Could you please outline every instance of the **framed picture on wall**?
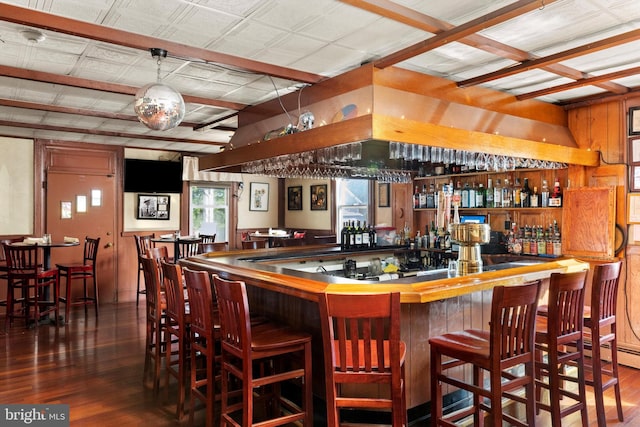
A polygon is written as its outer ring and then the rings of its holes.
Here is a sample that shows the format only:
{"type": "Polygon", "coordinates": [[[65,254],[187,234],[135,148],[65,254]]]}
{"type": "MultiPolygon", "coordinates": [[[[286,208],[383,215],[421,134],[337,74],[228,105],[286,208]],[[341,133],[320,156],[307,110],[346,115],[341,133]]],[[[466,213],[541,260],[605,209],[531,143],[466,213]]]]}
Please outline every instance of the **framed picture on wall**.
{"type": "Polygon", "coordinates": [[[311,210],[327,210],[327,184],[322,184],[320,185],[310,185],[311,195],[310,202],[311,210]]]}
{"type": "Polygon", "coordinates": [[[378,189],[378,207],[390,207],[390,184],[388,183],[380,183],[378,189]]]}
{"type": "Polygon", "coordinates": [[[628,119],[629,123],[629,135],[640,135],[640,107],[631,107],[629,110],[629,115],[628,119]]]}
{"type": "Polygon", "coordinates": [[[250,182],[250,204],[249,211],[268,211],[269,191],[269,183],[264,183],[250,182]]]}
{"type": "Polygon", "coordinates": [[[302,186],[293,186],[288,188],[288,197],[287,202],[288,210],[302,210],[302,186]]]}
{"type": "Polygon", "coordinates": [[[154,195],[138,194],[137,219],[168,220],[170,219],[169,210],[170,212],[170,197],[167,195],[154,195]]]}

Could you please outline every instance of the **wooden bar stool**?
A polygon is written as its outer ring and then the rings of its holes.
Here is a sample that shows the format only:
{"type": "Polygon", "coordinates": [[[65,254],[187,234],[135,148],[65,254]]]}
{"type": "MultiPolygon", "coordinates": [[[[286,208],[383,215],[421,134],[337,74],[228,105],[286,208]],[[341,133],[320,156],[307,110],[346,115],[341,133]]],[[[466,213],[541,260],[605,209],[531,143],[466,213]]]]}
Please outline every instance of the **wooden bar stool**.
{"type": "Polygon", "coordinates": [[[209,273],[205,271],[197,271],[184,268],[183,272],[188,294],[191,320],[189,339],[190,355],[190,389],[191,397],[190,401],[189,422],[193,426],[196,399],[202,401],[205,405],[207,427],[214,427],[214,408],[216,397],[216,383],[220,376],[219,372],[220,356],[216,348],[220,338],[220,327],[217,317],[217,308],[214,300],[212,284],[209,273]]]}
{"type": "Polygon", "coordinates": [[[185,301],[183,278],[181,267],[177,264],[169,263],[163,260],[160,264],[162,269],[167,306],[166,311],[166,339],[167,345],[165,351],[166,382],[165,398],[168,402],[170,377],[174,377],[177,382],[177,397],[176,416],[180,421],[185,413],[185,407],[186,387],[188,378],[187,373],[189,366],[190,349],[189,340],[191,317],[188,306],[185,301]],[[176,346],[172,345],[175,340],[176,346]]]}
{"type": "Polygon", "coordinates": [[[158,395],[160,384],[162,357],[165,344],[166,326],[166,296],[161,292],[160,279],[160,273],[156,260],[150,257],[142,256],[140,259],[140,263],[143,267],[146,291],[146,333],[145,356],[143,379],[146,382],[151,374],[152,386],[154,395],[158,395]],[[150,370],[153,363],[153,371],[150,370]]]}
{"type": "Polygon", "coordinates": [[[217,276],[213,276],[221,322],[222,380],[221,425],[242,426],[277,426],[302,421],[305,426],[313,426],[311,356],[311,335],[294,331],[287,327],[268,322],[253,326],[250,319],[245,282],[225,280],[217,276]],[[254,397],[257,391],[264,393],[268,387],[273,393],[271,417],[268,421],[257,422],[254,418],[254,397]],[[280,383],[295,379],[302,379],[301,406],[280,395],[280,383]],[[241,401],[230,402],[230,398],[234,398],[230,385],[234,378],[242,382],[241,401]],[[296,368],[295,363],[302,358],[302,368],[296,368]],[[254,370],[256,364],[261,367],[254,370]]]}
{"type": "Polygon", "coordinates": [[[139,299],[140,295],[146,294],[146,289],[141,289],[140,282],[141,274],[143,274],[143,267],[140,261],[140,257],[145,257],[148,250],[154,246],[152,239],[156,237],[154,232],[153,234],[144,236],[134,235],[134,238],[136,245],[138,264],[137,286],[136,295],[136,308],[139,304],[139,299]]]}
{"type": "Polygon", "coordinates": [[[618,288],[622,263],[618,261],[613,263],[599,264],[594,268],[591,292],[591,301],[590,306],[585,307],[584,321],[585,331],[585,350],[591,350],[591,357],[586,359],[585,367],[587,374],[586,384],[594,388],[598,427],[606,427],[606,419],[603,394],[605,390],[614,387],[618,420],[622,422],[624,420],[623,415],[618,371],[617,350],[616,313],[618,288]],[[604,359],[602,349],[608,346],[610,353],[609,360],[604,359]]]}
{"type": "Polygon", "coordinates": [[[95,316],[98,317],[98,304],[99,301],[97,279],[97,255],[99,247],[100,238],[92,238],[86,237],[84,242],[83,259],[81,263],[69,264],[58,264],[55,266],[59,269],[60,279],[65,278],[65,297],[60,296],[60,301],[65,304],[65,320],[69,323],[70,306],[84,305],[86,317],[87,313],[87,306],[93,304],[95,309],[95,316]],[[74,299],[72,293],[72,282],[75,280],[82,280],[83,288],[83,295],[74,299]],[[88,293],[87,284],[88,279],[92,282],[93,288],[93,297],[88,293]]]}
{"type": "Polygon", "coordinates": [[[496,286],[493,290],[489,331],[483,330],[471,329],[443,334],[429,339],[431,350],[431,414],[433,426],[451,426],[454,422],[473,415],[475,426],[485,425],[481,411],[492,413],[492,426],[501,427],[504,420],[513,425],[522,426],[535,426],[534,371],[534,338],[536,313],[540,280],[529,284],[514,286],[496,286]],[[443,382],[473,394],[472,406],[443,417],[443,401],[442,386],[443,382]],[[504,397],[526,405],[526,423],[502,411],[502,401],[504,397]],[[473,367],[472,383],[444,374],[448,369],[469,364],[473,367]],[[483,372],[488,370],[490,377],[489,388],[484,387],[483,372]],[[514,369],[524,365],[524,372],[519,376],[514,369]],[[514,393],[524,388],[524,396],[514,393]],[[443,356],[451,359],[443,362],[443,356]],[[489,399],[489,405],[486,404],[485,399],[489,399]]]}
{"type": "Polygon", "coordinates": [[[583,427],[588,427],[587,410],[585,391],[583,329],[583,321],[585,285],[587,270],[573,273],[552,273],[550,278],[547,316],[539,315],[536,322],[536,392],[537,408],[546,410],[550,412],[553,426],[560,426],[562,418],[577,411],[581,412],[583,427]],[[549,403],[542,403],[541,396],[542,387],[549,392],[549,403]],[[566,375],[567,366],[577,366],[577,376],[566,375]],[[569,384],[577,384],[577,393],[565,385],[569,384]],[[548,382],[543,381],[542,377],[548,377],[548,382]]]}
{"type": "Polygon", "coordinates": [[[400,293],[395,293],[360,295],[334,294],[321,294],[319,303],[325,361],[325,377],[328,427],[337,427],[341,424],[340,409],[366,408],[374,410],[391,410],[392,427],[408,426],[405,393],[405,364],[406,344],[400,340],[400,293]],[[371,390],[362,390],[362,394],[356,395],[356,390],[351,390],[348,396],[341,393],[342,386],[347,384],[369,384],[383,387],[382,394],[390,397],[379,397],[367,395],[371,390]]]}
{"type": "Polygon", "coordinates": [[[7,330],[14,318],[24,318],[27,328],[32,320],[36,328],[42,316],[55,313],[56,327],[59,327],[59,273],[57,269],[43,269],[41,260],[39,259],[40,249],[37,245],[28,245],[22,246],[3,244],[7,265],[8,288],[6,305],[5,330],[7,330]],[[15,307],[14,295],[16,290],[20,290],[23,297],[23,304],[18,311],[15,307]],[[51,300],[43,300],[45,288],[50,288],[51,300]],[[33,306],[33,315],[30,313],[33,306]]]}

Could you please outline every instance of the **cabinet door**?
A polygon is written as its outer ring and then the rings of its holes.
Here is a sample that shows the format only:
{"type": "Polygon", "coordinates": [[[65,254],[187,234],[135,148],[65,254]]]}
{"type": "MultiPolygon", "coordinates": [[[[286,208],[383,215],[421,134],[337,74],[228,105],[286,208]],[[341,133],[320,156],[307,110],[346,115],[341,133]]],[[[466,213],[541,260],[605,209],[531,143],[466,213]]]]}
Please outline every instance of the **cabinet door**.
{"type": "Polygon", "coordinates": [[[579,257],[592,258],[613,258],[615,249],[614,245],[615,235],[615,187],[584,187],[582,188],[569,188],[564,191],[562,229],[562,238],[563,254],[579,257]]]}

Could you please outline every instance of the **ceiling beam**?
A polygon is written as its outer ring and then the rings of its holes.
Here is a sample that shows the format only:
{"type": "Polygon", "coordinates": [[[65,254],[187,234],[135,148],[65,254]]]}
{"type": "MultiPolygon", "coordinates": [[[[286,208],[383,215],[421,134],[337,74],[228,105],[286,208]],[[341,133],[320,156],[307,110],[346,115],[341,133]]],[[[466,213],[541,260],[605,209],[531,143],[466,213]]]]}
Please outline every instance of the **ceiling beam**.
{"type": "MultiPolygon", "coordinates": [[[[138,122],[139,120],[137,116],[86,109],[60,106],[7,99],[0,98],[0,106],[59,113],[85,116],[128,121],[138,122]]],[[[190,127],[194,130],[199,130],[205,127],[213,129],[234,132],[238,129],[231,126],[211,126],[211,125],[235,116],[236,114],[232,114],[218,119],[205,125],[199,123],[183,121],[177,126],[190,127]]]]}
{"type": "Polygon", "coordinates": [[[94,135],[133,139],[152,140],[180,143],[185,143],[200,144],[216,146],[227,146],[228,142],[207,141],[190,139],[161,137],[150,135],[146,135],[106,131],[89,129],[47,125],[30,123],[18,122],[4,120],[0,120],[0,126],[4,126],[18,128],[22,128],[53,131],[59,132],[78,133],[90,135],[94,135]]]}
{"type": "MultiPolygon", "coordinates": [[[[105,82],[70,76],[13,67],[0,65],[0,75],[19,79],[57,84],[80,88],[133,96],[135,95],[139,88],[132,86],[105,82]]],[[[182,94],[183,99],[187,103],[192,103],[206,105],[235,110],[242,110],[247,105],[237,103],[182,94]]]]}
{"type": "Polygon", "coordinates": [[[459,26],[440,32],[435,36],[389,55],[374,62],[374,65],[379,68],[385,68],[442,46],[459,40],[463,38],[521,15],[529,12],[539,7],[539,0],[520,0],[488,14],[479,17],[459,26]]]}
{"type": "Polygon", "coordinates": [[[598,83],[602,81],[608,81],[626,77],[638,74],[640,74],[640,67],[634,67],[628,69],[592,77],[578,80],[576,81],[527,93],[521,94],[516,96],[516,99],[521,100],[531,99],[550,94],[560,92],[598,83]]]}
{"type": "Polygon", "coordinates": [[[168,51],[171,55],[186,58],[200,59],[209,62],[227,65],[262,74],[305,83],[316,83],[325,79],[324,76],[274,65],[182,44],[148,36],[72,19],[27,8],[24,8],[3,3],[1,19],[6,21],[80,37],[141,50],[147,51],[151,48],[159,47],[168,51]]]}
{"type": "MultiPolygon", "coordinates": [[[[339,0],[351,5],[425,31],[437,34],[455,27],[451,24],[421,13],[409,8],[397,4],[389,0],[339,0]]],[[[473,34],[458,40],[458,42],[493,54],[497,56],[519,62],[535,59],[538,57],[531,53],[502,43],[478,34],[473,34]]],[[[561,64],[547,64],[541,68],[548,72],[573,79],[589,77],[589,75],[561,64]]],[[[596,85],[605,90],[618,94],[626,93],[629,89],[624,86],[610,82],[603,82],[596,85]]]]}
{"type": "Polygon", "coordinates": [[[640,29],[636,29],[628,32],[593,42],[574,48],[565,51],[531,60],[525,61],[519,64],[469,79],[461,81],[457,83],[459,87],[467,87],[510,76],[523,72],[543,67],[547,65],[590,54],[595,52],[614,47],[640,39],[640,29]]]}

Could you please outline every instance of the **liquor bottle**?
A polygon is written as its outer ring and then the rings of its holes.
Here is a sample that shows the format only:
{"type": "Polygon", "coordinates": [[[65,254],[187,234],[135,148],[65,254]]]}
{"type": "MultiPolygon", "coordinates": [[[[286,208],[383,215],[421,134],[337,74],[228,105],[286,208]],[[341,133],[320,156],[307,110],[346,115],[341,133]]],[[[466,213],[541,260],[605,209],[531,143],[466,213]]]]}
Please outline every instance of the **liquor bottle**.
{"type": "MultiPolygon", "coordinates": [[[[463,208],[469,208],[470,206],[470,201],[469,203],[470,197],[469,184],[465,183],[463,190],[462,188],[461,196],[461,200],[460,207],[463,208]]],[[[455,191],[454,193],[454,198],[455,196],[455,191]]]]}
{"type": "Polygon", "coordinates": [[[351,220],[349,226],[348,232],[349,248],[350,250],[355,248],[355,229],[353,220],[351,220]]]}
{"type": "Polygon", "coordinates": [[[429,191],[427,194],[426,203],[426,207],[429,208],[435,208],[435,187],[433,183],[430,183],[429,191]]]}
{"type": "Polygon", "coordinates": [[[496,179],[496,183],[494,188],[493,197],[493,207],[498,208],[502,207],[502,188],[500,179],[496,179]]]}
{"type": "Polygon", "coordinates": [[[360,220],[358,220],[356,224],[355,230],[354,233],[355,234],[354,238],[354,242],[355,248],[359,248],[358,249],[362,248],[362,230],[360,224],[360,220]]]}
{"type": "Polygon", "coordinates": [[[562,207],[562,190],[558,179],[556,179],[553,190],[549,197],[549,207],[562,207]]]}
{"type": "Polygon", "coordinates": [[[504,208],[508,208],[512,206],[512,189],[508,178],[505,178],[504,183],[502,189],[502,205],[500,205],[504,208]]]}
{"type": "Polygon", "coordinates": [[[341,230],[341,241],[340,239],[341,245],[341,250],[345,250],[348,249],[348,223],[349,222],[345,221],[341,230]]]}
{"type": "Polygon", "coordinates": [[[469,188],[469,208],[475,208],[477,207],[476,202],[476,196],[477,192],[476,183],[474,182],[469,188]]]}
{"type": "Polygon", "coordinates": [[[524,178],[524,183],[523,187],[521,191],[521,207],[526,208],[530,207],[530,200],[531,190],[529,186],[528,178],[524,178]]]}
{"type": "Polygon", "coordinates": [[[371,225],[369,225],[369,232],[370,238],[369,236],[370,242],[370,247],[376,247],[377,245],[377,233],[375,227],[371,225]]]}
{"type": "Polygon", "coordinates": [[[370,247],[370,236],[369,229],[366,223],[366,221],[364,221],[362,229],[361,228],[362,234],[362,242],[361,246],[365,249],[370,247]]]}
{"type": "Polygon", "coordinates": [[[539,207],[539,196],[537,186],[534,186],[533,192],[531,193],[530,198],[530,205],[532,208],[536,208],[539,207]]]}
{"type": "Polygon", "coordinates": [[[436,230],[434,221],[431,222],[431,227],[429,232],[429,236],[431,244],[429,245],[433,248],[436,248],[437,231],[436,230]]]}
{"type": "Polygon", "coordinates": [[[418,209],[420,207],[419,202],[420,204],[420,197],[419,188],[417,184],[415,187],[413,198],[414,205],[414,209],[418,209]]]}
{"type": "Polygon", "coordinates": [[[515,178],[515,183],[513,189],[513,206],[516,207],[521,207],[521,193],[522,187],[521,182],[519,178],[515,178]]]}
{"type": "Polygon", "coordinates": [[[423,184],[422,190],[419,195],[419,207],[422,208],[426,208],[427,206],[426,200],[427,198],[427,193],[426,184],[423,184]]]}
{"type": "Polygon", "coordinates": [[[492,183],[492,179],[488,177],[488,182],[486,191],[485,192],[485,206],[488,208],[493,208],[494,206],[494,189],[492,183]]]}
{"type": "Polygon", "coordinates": [[[485,190],[482,183],[480,183],[476,192],[476,207],[479,208],[485,207],[485,190]]]}
{"type": "Polygon", "coordinates": [[[545,208],[549,206],[549,189],[548,185],[547,180],[543,180],[542,182],[541,197],[540,206],[545,208]]]}

